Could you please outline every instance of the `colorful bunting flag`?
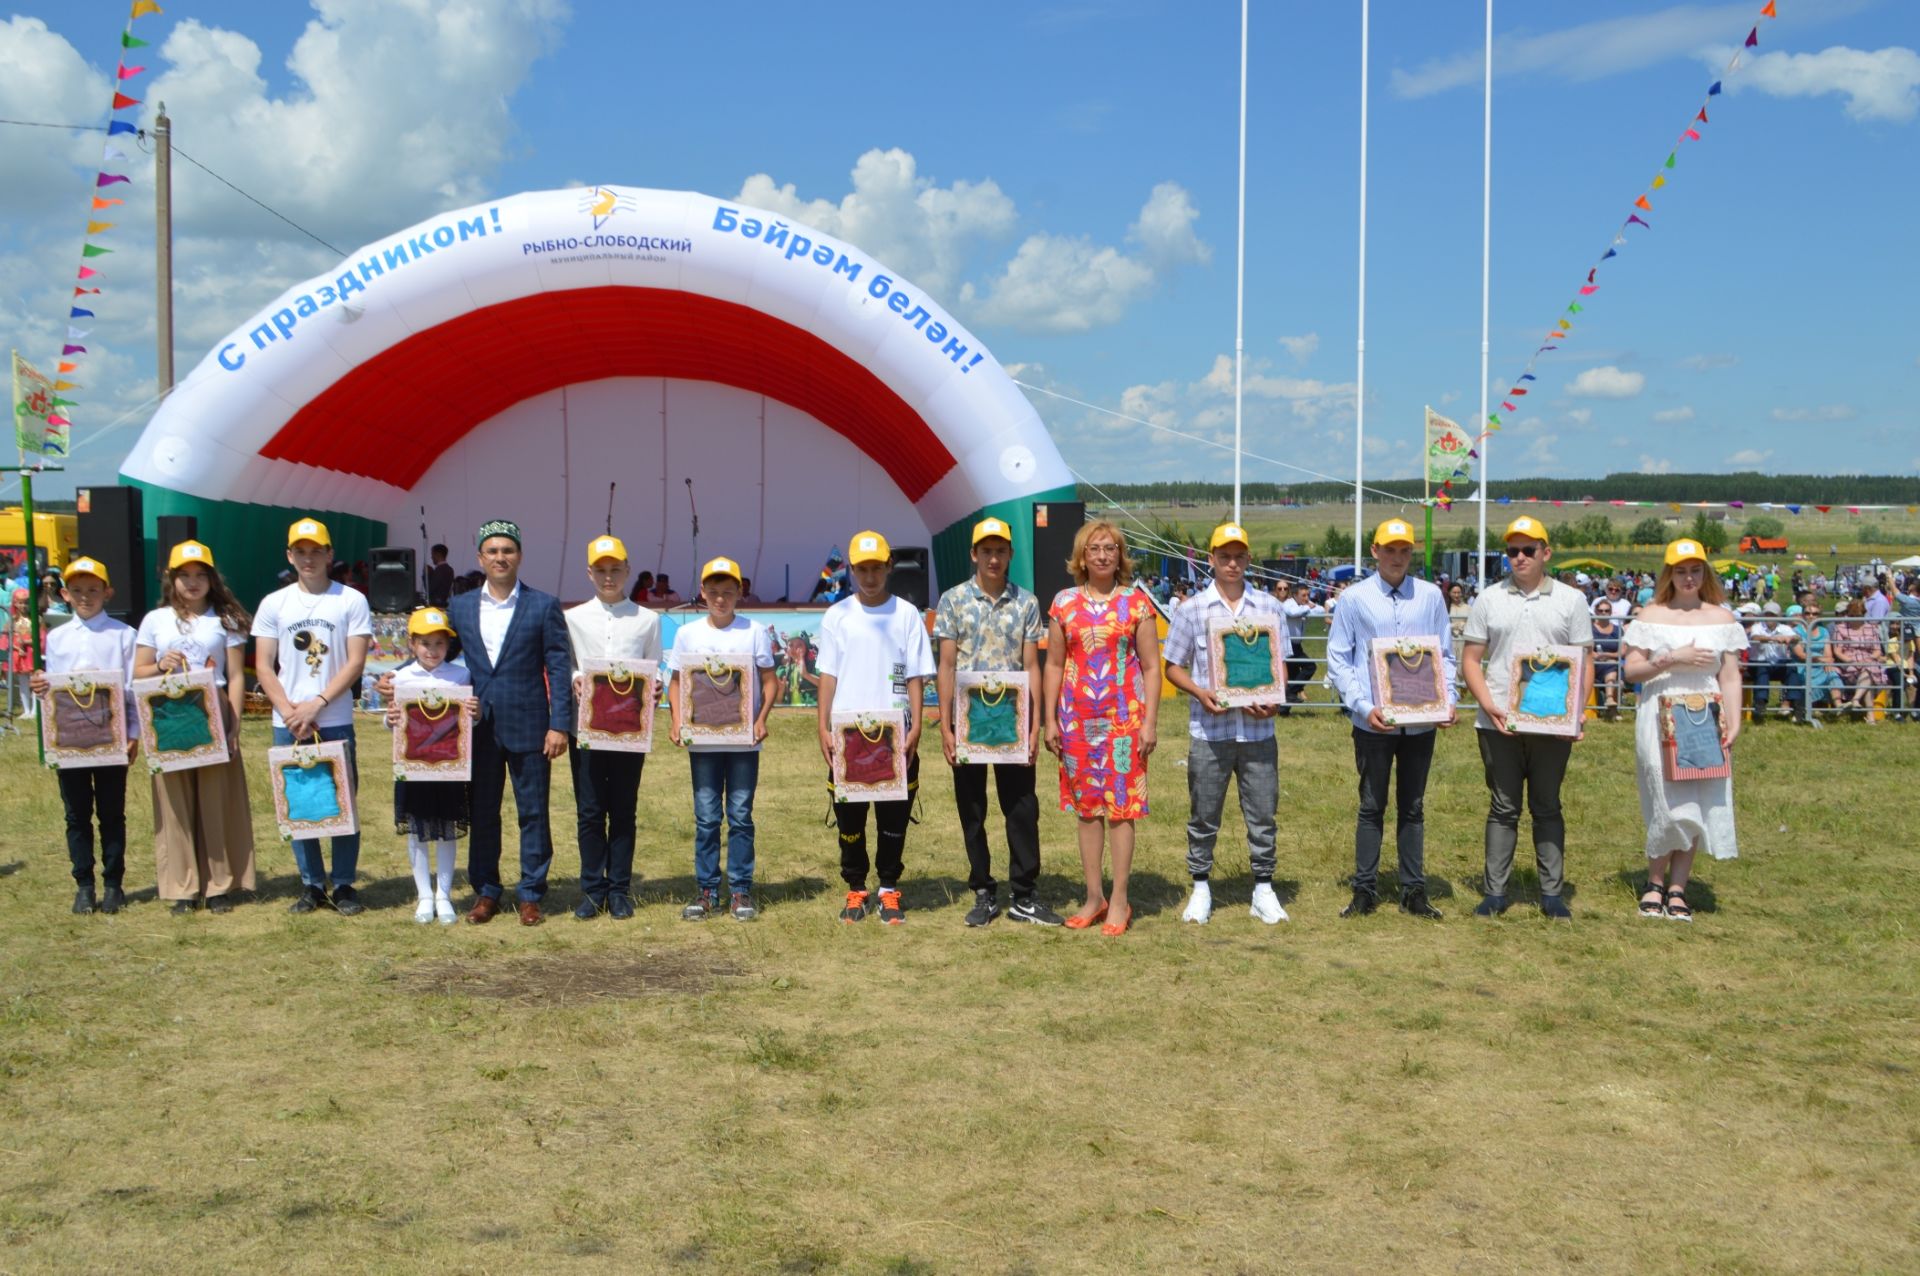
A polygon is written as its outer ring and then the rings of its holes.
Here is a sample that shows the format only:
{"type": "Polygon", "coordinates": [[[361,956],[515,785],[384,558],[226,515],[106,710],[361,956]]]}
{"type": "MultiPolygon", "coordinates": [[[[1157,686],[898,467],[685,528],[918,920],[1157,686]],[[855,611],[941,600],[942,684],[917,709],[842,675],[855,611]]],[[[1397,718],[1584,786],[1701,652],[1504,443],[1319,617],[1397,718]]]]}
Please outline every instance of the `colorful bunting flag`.
{"type": "Polygon", "coordinates": [[[146,68],[142,66],[127,67],[123,65],[118,68],[117,77],[121,82],[143,73],[146,68]]]}
{"type": "Polygon", "coordinates": [[[83,257],[92,258],[108,254],[114,251],[88,243],[83,245],[83,257]]]}
{"type": "Polygon", "coordinates": [[[1628,216],[1628,224],[1638,224],[1650,229],[1650,224],[1636,214],[1628,216]]]}
{"type": "Polygon", "coordinates": [[[137,134],[138,130],[134,124],[125,121],[115,120],[108,125],[108,137],[123,134],[137,134]]]}
{"type": "Polygon", "coordinates": [[[132,98],[122,93],[116,92],[114,95],[111,110],[117,111],[140,105],[142,100],[132,98]]]}
{"type": "Polygon", "coordinates": [[[1744,43],[1744,47],[1749,48],[1757,47],[1758,41],[1758,36],[1757,25],[1750,32],[1744,43]]]}
{"type": "MultiPolygon", "coordinates": [[[[1646,211],[1652,211],[1652,207],[1649,198],[1643,194],[1634,201],[1634,206],[1646,211]]],[[[1591,272],[1589,278],[1591,282],[1591,272]]]]}
{"type": "Polygon", "coordinates": [[[134,0],[130,14],[130,20],[151,14],[156,15],[164,13],[159,4],[154,0],[134,0]]]}
{"type": "Polygon", "coordinates": [[[143,47],[148,47],[148,42],[133,36],[130,31],[124,32],[121,38],[122,47],[128,49],[143,47]]]}
{"type": "Polygon", "coordinates": [[[117,183],[129,183],[130,179],[127,175],[111,174],[102,172],[98,175],[96,185],[98,189],[117,183]]]}
{"type": "Polygon", "coordinates": [[[1657,174],[1653,179],[1651,186],[1652,189],[1659,189],[1665,185],[1666,180],[1664,176],[1657,174]]]}

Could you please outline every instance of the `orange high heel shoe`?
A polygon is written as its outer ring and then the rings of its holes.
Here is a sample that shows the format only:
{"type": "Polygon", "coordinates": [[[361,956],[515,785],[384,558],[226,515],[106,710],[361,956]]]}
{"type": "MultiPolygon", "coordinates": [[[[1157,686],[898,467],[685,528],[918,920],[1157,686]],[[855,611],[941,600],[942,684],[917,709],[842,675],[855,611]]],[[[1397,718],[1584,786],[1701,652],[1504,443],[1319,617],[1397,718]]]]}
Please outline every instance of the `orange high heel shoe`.
{"type": "Polygon", "coordinates": [[[1102,935],[1112,937],[1123,935],[1130,927],[1133,911],[1130,905],[1125,909],[1125,915],[1118,920],[1106,922],[1101,928],[1102,935]]]}
{"type": "Polygon", "coordinates": [[[1107,917],[1108,911],[1107,906],[1104,902],[1091,916],[1074,915],[1067,918],[1064,923],[1065,927],[1069,929],[1080,930],[1088,929],[1100,923],[1107,917]]]}

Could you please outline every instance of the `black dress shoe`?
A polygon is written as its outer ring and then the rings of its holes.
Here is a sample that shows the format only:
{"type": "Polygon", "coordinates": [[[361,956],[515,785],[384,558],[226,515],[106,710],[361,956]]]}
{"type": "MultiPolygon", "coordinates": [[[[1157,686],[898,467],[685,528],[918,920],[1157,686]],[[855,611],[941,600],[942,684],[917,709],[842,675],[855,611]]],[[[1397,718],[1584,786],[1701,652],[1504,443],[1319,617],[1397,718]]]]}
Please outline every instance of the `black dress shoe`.
{"type": "Polygon", "coordinates": [[[338,887],[333,893],[332,902],[335,909],[341,916],[355,916],[365,911],[365,906],[359,902],[355,889],[351,886],[338,887]]]}
{"type": "Polygon", "coordinates": [[[171,915],[178,916],[190,915],[196,911],[197,907],[196,901],[192,899],[182,899],[174,902],[169,911],[171,915]]]}
{"type": "Polygon", "coordinates": [[[207,911],[214,914],[226,914],[232,912],[235,905],[231,896],[222,894],[208,897],[206,901],[207,911]]]}
{"type": "Polygon", "coordinates": [[[1546,918],[1557,920],[1570,920],[1573,916],[1569,908],[1559,895],[1541,895],[1541,911],[1546,918]]]}
{"type": "Polygon", "coordinates": [[[94,889],[90,886],[83,886],[77,889],[71,912],[76,915],[89,915],[95,910],[96,904],[94,889]]]}
{"type": "Polygon", "coordinates": [[[289,912],[295,914],[308,914],[332,905],[323,886],[304,886],[302,892],[289,907],[289,912]]]}
{"type": "Polygon", "coordinates": [[[1415,889],[1402,893],[1399,904],[1401,911],[1416,917],[1440,921],[1443,915],[1428,899],[1424,889],[1415,889]]]}
{"type": "Polygon", "coordinates": [[[573,911],[573,915],[576,919],[584,921],[597,917],[602,910],[602,904],[591,897],[583,897],[573,911]]]}
{"type": "Polygon", "coordinates": [[[1508,907],[1508,902],[1504,896],[1492,895],[1487,895],[1473,911],[1476,916],[1492,918],[1504,914],[1508,907]]]}
{"type": "Polygon", "coordinates": [[[126,906],[126,898],[122,888],[116,885],[109,885],[105,890],[100,905],[100,912],[111,915],[116,913],[126,906]]]}
{"type": "Polygon", "coordinates": [[[1363,887],[1354,887],[1350,903],[1341,911],[1340,916],[1345,918],[1371,915],[1377,908],[1378,901],[1376,893],[1363,887]]]}
{"type": "Polygon", "coordinates": [[[607,911],[614,920],[627,920],[633,918],[635,914],[635,907],[631,896],[625,893],[617,892],[610,895],[607,902],[607,911]]]}

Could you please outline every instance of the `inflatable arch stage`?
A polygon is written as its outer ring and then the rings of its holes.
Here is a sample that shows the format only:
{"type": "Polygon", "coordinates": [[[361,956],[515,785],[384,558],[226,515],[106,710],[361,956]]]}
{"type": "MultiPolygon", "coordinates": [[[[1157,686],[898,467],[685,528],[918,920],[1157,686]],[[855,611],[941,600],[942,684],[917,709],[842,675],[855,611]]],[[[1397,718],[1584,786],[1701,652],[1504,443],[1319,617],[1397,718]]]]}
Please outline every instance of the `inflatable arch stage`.
{"type": "MultiPolygon", "coordinates": [[[[472,566],[472,530],[487,518],[514,517],[525,529],[524,578],[568,598],[585,595],[583,545],[612,522],[638,569],[669,572],[684,594],[701,557],[724,552],[740,560],[762,598],[805,598],[828,550],[869,525],[900,545],[931,544],[936,580],[950,584],[966,575],[969,526],[989,512],[1027,529],[1035,503],[1073,499],[1071,477],[1030,404],[974,336],[919,290],[856,248],[763,211],[692,193],[597,187],[526,194],[440,216],[351,254],[336,271],[292,288],[223,340],[163,402],[121,468],[124,480],[141,487],[149,539],[160,515],[190,513],[244,594],[259,592],[283,566],[284,525],[300,512],[328,519],[340,558],[362,558],[373,545],[444,541],[458,571],[472,566]]],[[[1018,536],[1013,575],[1031,584],[1031,544],[1018,536]]]]}

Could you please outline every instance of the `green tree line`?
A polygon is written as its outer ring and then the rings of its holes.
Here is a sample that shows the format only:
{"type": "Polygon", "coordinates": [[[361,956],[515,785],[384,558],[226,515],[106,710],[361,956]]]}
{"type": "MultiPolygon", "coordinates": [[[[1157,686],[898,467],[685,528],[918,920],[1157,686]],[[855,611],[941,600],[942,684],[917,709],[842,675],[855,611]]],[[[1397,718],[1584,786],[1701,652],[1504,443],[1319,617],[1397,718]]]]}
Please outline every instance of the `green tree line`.
{"type": "MultiPolygon", "coordinates": [[[[1524,478],[1495,480],[1489,496],[1551,500],[1742,501],[1748,504],[1920,504],[1920,478],[1870,475],[1774,475],[1746,472],[1726,474],[1666,474],[1616,473],[1597,478],[1524,478]]],[[[1173,482],[1101,484],[1100,493],[1083,483],[1079,497],[1090,504],[1105,504],[1104,497],[1125,505],[1226,504],[1233,498],[1231,485],[1217,482],[1181,481],[1173,482]]],[[[1314,504],[1349,500],[1352,485],[1330,482],[1285,484],[1243,483],[1243,502],[1250,504],[1314,504]]],[[[1419,479],[1368,480],[1368,488],[1407,500],[1421,500],[1425,489],[1419,479]]],[[[1471,489],[1471,482],[1456,487],[1463,492],[1471,489]]]]}

